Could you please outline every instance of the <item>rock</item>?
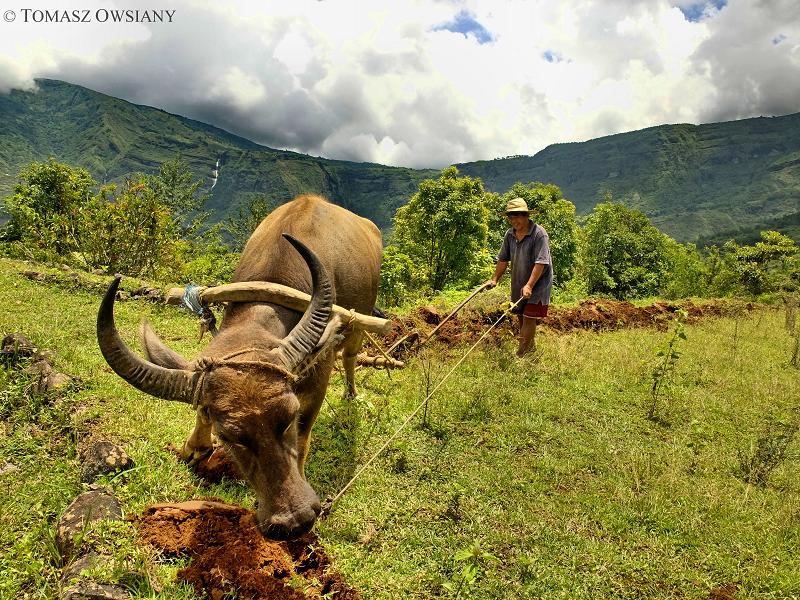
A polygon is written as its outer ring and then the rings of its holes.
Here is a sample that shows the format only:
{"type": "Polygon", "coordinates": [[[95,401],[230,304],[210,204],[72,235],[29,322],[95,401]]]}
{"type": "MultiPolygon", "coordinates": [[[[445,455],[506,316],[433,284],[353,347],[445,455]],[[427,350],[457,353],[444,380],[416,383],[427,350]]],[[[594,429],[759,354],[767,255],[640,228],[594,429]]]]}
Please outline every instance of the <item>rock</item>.
{"type": "Polygon", "coordinates": [[[44,278],[44,274],[39,272],[33,271],[22,271],[22,275],[27,278],[36,281],[42,281],[44,278]]]}
{"type": "Polygon", "coordinates": [[[92,582],[93,581],[83,580],[63,591],[60,596],[60,600],[129,600],[130,594],[123,588],[109,584],[92,582]]]}
{"type": "Polygon", "coordinates": [[[100,440],[95,442],[85,450],[81,470],[81,481],[84,483],[92,483],[97,480],[100,476],[112,473],[117,471],[130,469],[135,465],[126,453],[123,448],[107,440],[100,440]]]}
{"type": "Polygon", "coordinates": [[[0,354],[6,357],[16,359],[24,357],[32,357],[36,352],[36,348],[24,335],[17,333],[12,333],[4,337],[0,349],[0,354]]]}
{"type": "Polygon", "coordinates": [[[64,569],[61,580],[63,586],[74,583],[81,578],[81,572],[84,570],[99,568],[112,563],[113,559],[111,557],[94,552],[90,552],[85,555],[80,557],[64,569]]]}
{"type": "Polygon", "coordinates": [[[0,468],[0,476],[10,474],[19,471],[19,467],[12,463],[4,463],[0,468]]]}
{"type": "Polygon", "coordinates": [[[58,390],[70,384],[73,380],[73,378],[62,373],[50,373],[43,382],[44,391],[58,390]]]}
{"type": "Polygon", "coordinates": [[[105,273],[105,271],[103,269],[97,268],[93,270],[92,269],[92,274],[97,275],[104,275],[105,273]]]}
{"type": "Polygon", "coordinates": [[[43,379],[50,375],[52,371],[52,366],[49,360],[45,358],[39,358],[26,367],[23,372],[34,375],[39,375],[43,379]]]}
{"type": "Polygon", "coordinates": [[[427,324],[436,325],[440,323],[442,319],[442,317],[439,311],[436,307],[428,305],[430,306],[419,307],[418,312],[420,316],[427,324]]]}
{"type": "Polygon", "coordinates": [[[84,528],[89,523],[103,519],[116,520],[122,520],[122,510],[119,501],[113,496],[101,489],[93,489],[79,495],[64,511],[56,527],[56,544],[62,557],[66,558],[72,555],[76,549],[75,538],[84,528]]]}

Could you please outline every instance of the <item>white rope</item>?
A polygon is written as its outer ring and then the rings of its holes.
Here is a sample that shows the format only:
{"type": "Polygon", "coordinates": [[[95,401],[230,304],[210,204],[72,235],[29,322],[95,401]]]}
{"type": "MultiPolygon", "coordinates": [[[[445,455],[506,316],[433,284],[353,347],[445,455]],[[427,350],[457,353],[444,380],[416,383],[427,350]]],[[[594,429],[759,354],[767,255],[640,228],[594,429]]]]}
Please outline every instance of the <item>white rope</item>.
{"type": "Polygon", "coordinates": [[[428,395],[405,420],[400,426],[376,452],[372,456],[367,462],[362,465],[359,469],[341,490],[333,497],[325,501],[322,512],[323,517],[329,514],[333,504],[340,499],[356,480],[391,443],[410,422],[424,406],[449,377],[475,348],[519,303],[528,298],[522,297],[505,311],[482,335],[464,355],[440,381],[428,395]]]}

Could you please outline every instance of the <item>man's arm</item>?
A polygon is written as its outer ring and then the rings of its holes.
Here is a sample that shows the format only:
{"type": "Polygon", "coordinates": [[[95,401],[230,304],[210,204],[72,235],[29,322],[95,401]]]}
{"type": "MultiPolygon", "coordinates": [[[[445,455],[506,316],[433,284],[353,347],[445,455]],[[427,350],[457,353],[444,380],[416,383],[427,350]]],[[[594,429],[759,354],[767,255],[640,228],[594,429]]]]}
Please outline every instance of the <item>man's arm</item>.
{"type": "Polygon", "coordinates": [[[493,277],[483,284],[489,289],[495,287],[507,268],[508,261],[502,261],[498,260],[496,266],[495,272],[493,277]]]}
{"type": "Polygon", "coordinates": [[[521,295],[526,298],[530,297],[532,293],[532,289],[540,277],[545,268],[545,264],[541,263],[536,263],[533,268],[530,276],[526,284],[521,291],[521,295]]]}

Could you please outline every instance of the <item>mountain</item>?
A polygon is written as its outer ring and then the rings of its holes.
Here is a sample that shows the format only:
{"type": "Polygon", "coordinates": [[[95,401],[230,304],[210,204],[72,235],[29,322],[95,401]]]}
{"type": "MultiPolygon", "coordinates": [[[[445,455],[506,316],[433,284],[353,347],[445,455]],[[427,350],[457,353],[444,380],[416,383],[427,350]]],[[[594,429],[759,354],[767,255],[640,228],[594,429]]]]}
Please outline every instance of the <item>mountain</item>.
{"type": "Polygon", "coordinates": [[[265,147],[212,126],[150,107],[137,105],[75,85],[55,80],[39,79],[35,92],[14,90],[0,98],[0,198],[10,193],[21,168],[32,161],[52,157],[67,164],[84,167],[100,182],[119,180],[131,172],[155,172],[163,162],[181,156],[197,177],[205,177],[211,188],[213,172],[219,160],[218,178],[207,207],[213,211],[215,220],[221,220],[241,202],[254,195],[264,195],[278,202],[284,202],[303,192],[319,193],[385,227],[389,226],[395,211],[413,195],[422,179],[435,176],[438,172],[326,159],[265,147]]]}
{"type": "Polygon", "coordinates": [[[800,214],[800,117],[799,113],[780,117],[765,117],[702,125],[665,125],[632,132],[613,135],[578,143],[554,144],[533,156],[521,156],[457,165],[462,173],[482,178],[489,188],[504,190],[516,181],[543,181],[557,184],[567,198],[574,202],[579,214],[586,214],[610,192],[613,198],[647,214],[659,229],[681,241],[699,241],[728,233],[758,238],[757,228],[769,223],[781,225],[781,220],[796,223],[800,214]]]}
{"type": "MultiPolygon", "coordinates": [[[[702,125],[666,125],[579,142],[551,145],[534,155],[457,164],[461,173],[481,178],[488,190],[504,193],[514,182],[555,182],[583,216],[610,191],[613,198],[645,212],[660,229],[680,241],[716,242],[729,236],[742,240],[757,238],[759,228],[776,228],[800,240],[800,113],[791,115],[702,125]]],[[[266,147],[206,124],[146,106],[137,105],[75,85],[55,80],[38,80],[37,92],[14,90],[0,97],[0,198],[10,192],[20,169],[31,161],[49,158],[87,168],[98,181],[115,181],[134,171],[154,172],[163,161],[181,156],[197,176],[206,178],[210,189],[214,170],[219,160],[218,178],[208,206],[220,221],[242,201],[259,194],[281,202],[303,192],[317,192],[389,229],[394,211],[412,196],[422,179],[438,176],[438,170],[421,170],[325,159],[266,147]]]]}

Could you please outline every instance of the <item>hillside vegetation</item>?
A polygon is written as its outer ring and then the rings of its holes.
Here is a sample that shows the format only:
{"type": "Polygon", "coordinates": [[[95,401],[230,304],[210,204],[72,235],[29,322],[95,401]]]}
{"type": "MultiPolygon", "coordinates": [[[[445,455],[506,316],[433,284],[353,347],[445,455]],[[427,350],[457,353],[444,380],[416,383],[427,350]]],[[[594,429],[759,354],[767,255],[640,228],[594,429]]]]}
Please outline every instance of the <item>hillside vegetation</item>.
{"type": "MultiPolygon", "coordinates": [[[[685,339],[675,338],[675,329],[625,329],[607,333],[542,331],[538,356],[514,361],[511,330],[476,349],[430,401],[428,408],[355,483],[317,527],[321,542],[345,577],[366,598],[707,598],[711,592],[735,594],[736,599],[790,598],[800,594],[800,486],[797,480],[799,371],[789,363],[795,342],[786,329],[783,310],[730,303],[725,317],[685,326],[685,339]],[[649,418],[654,374],[671,339],[679,351],[659,405],[659,418],[649,418]]],[[[253,497],[245,485],[228,481],[206,488],[165,446],[182,443],[195,421],[188,406],[150,398],[127,385],[107,368],[95,344],[94,323],[105,278],[0,259],[0,333],[23,332],[40,348],[53,351],[55,368],[76,378],[66,389],[43,396],[33,395],[25,375],[7,366],[0,367],[0,476],[4,491],[0,498],[0,599],[56,598],[60,571],[52,543],[52,529],[61,512],[80,490],[78,454],[91,438],[105,437],[123,444],[137,467],[102,480],[122,502],[126,514],[140,513],[147,504],[214,496],[252,509],[253,497]],[[20,274],[33,269],[46,272],[40,282],[20,274]]],[[[309,479],[322,497],[335,493],[426,396],[426,380],[436,384],[468,347],[433,345],[400,372],[358,371],[359,396],[344,402],[342,375],[335,375],[317,424],[308,469],[309,479]]],[[[131,523],[93,525],[84,536],[116,557],[115,566],[102,574],[130,589],[134,598],[187,599],[196,596],[173,579],[183,561],[167,560],[137,543],[131,523]]],[[[135,298],[116,306],[121,335],[135,348],[139,320],[145,316],[174,349],[190,357],[198,352],[197,323],[178,309],[135,298]]],[[[484,308],[502,301],[505,291],[481,297],[484,308]]],[[[140,283],[125,279],[127,289],[140,283]]]]}
{"type": "Polygon", "coordinates": [[[489,189],[502,189],[518,181],[545,181],[557,184],[581,214],[587,214],[607,191],[616,199],[645,213],[659,229],[680,241],[693,241],[729,233],[744,241],[757,238],[759,229],[775,229],[765,223],[771,219],[789,218],[796,222],[800,213],[800,113],[781,117],[746,119],[738,121],[700,125],[667,125],[604,137],[580,143],[554,144],[531,157],[525,156],[457,165],[462,173],[482,178],[489,189]]]}
{"type": "MultiPolygon", "coordinates": [[[[535,155],[459,164],[462,174],[481,178],[487,191],[502,193],[517,182],[556,183],[576,206],[579,215],[585,215],[608,194],[649,216],[657,227],[679,241],[704,241],[732,235],[745,242],[757,239],[759,230],[772,229],[797,237],[797,220],[800,213],[800,114],[703,125],[667,125],[575,143],[551,145],[535,155]]],[[[25,164],[50,158],[86,168],[100,183],[120,179],[132,171],[154,172],[164,162],[180,156],[210,188],[217,160],[221,165],[208,207],[213,210],[212,220],[220,221],[258,194],[280,203],[302,192],[319,193],[388,229],[397,208],[406,203],[422,180],[436,172],[324,159],[264,147],[208,125],[149,107],[139,106],[65,82],[39,79],[37,92],[12,91],[0,97],[0,198],[12,190],[16,174],[25,164]]]]}
{"type": "Polygon", "coordinates": [[[206,179],[206,189],[211,188],[213,172],[219,160],[218,179],[206,208],[213,210],[213,221],[221,221],[238,205],[257,195],[281,203],[305,192],[319,193],[386,228],[396,209],[407,201],[423,178],[433,172],[317,158],[298,153],[267,148],[209,125],[149,107],[132,104],[82,87],[55,80],[38,80],[38,90],[34,92],[12,91],[6,95],[0,94],[0,117],[4,125],[0,132],[0,197],[7,195],[13,187],[18,170],[33,160],[43,161],[52,156],[60,161],[85,168],[101,183],[120,180],[132,172],[154,173],[163,162],[179,157],[190,166],[196,177],[206,179]]]}

